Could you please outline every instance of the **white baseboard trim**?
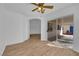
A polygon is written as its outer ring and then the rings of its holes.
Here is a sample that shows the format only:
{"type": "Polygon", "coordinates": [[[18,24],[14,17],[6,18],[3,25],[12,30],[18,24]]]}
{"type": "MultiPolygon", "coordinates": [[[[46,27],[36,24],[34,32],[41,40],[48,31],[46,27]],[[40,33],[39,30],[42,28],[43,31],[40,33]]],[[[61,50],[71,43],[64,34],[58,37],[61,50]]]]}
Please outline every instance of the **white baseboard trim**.
{"type": "Polygon", "coordinates": [[[47,41],[49,40],[43,39],[40,40],[43,41],[47,41]]]}
{"type": "Polygon", "coordinates": [[[79,53],[79,50],[73,49],[72,50],[74,51],[78,53],[79,53]]]}
{"type": "Polygon", "coordinates": [[[3,46],[3,47],[0,52],[0,56],[2,56],[6,47],[7,46],[3,46]]]}
{"type": "Polygon", "coordinates": [[[7,46],[16,44],[21,43],[27,40],[23,39],[23,40],[15,41],[16,42],[11,42],[6,44],[7,46]]]}
{"type": "Polygon", "coordinates": [[[23,39],[25,40],[22,40],[14,42],[6,43],[2,48],[0,54],[0,56],[2,56],[5,50],[5,49],[7,46],[16,44],[21,43],[27,40],[28,39],[23,39]]]}

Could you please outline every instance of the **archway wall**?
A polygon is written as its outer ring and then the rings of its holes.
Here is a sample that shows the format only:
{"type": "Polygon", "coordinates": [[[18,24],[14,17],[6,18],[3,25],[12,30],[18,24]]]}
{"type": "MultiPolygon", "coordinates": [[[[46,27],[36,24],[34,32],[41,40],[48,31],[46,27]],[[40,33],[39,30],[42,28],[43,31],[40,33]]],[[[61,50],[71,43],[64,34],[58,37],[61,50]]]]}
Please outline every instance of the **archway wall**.
{"type": "Polygon", "coordinates": [[[30,34],[41,34],[41,20],[39,19],[31,19],[30,22],[30,34]]]}
{"type": "MultiPolygon", "coordinates": [[[[28,33],[28,38],[30,38],[30,20],[36,19],[41,20],[41,40],[43,41],[47,41],[47,20],[45,18],[41,17],[28,17],[26,23],[28,20],[28,31],[29,35],[28,33]]],[[[26,26],[26,28],[27,28],[27,27],[26,26]]],[[[26,31],[27,33],[27,30],[26,31]]]]}

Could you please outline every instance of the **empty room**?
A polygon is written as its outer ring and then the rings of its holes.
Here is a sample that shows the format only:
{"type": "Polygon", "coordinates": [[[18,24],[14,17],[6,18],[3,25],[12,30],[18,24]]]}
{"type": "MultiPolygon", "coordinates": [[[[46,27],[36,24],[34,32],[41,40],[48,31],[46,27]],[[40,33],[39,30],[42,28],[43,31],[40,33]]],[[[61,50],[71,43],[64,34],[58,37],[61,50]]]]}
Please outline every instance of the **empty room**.
{"type": "Polygon", "coordinates": [[[0,3],[0,56],[79,56],[79,3],[0,3]]]}

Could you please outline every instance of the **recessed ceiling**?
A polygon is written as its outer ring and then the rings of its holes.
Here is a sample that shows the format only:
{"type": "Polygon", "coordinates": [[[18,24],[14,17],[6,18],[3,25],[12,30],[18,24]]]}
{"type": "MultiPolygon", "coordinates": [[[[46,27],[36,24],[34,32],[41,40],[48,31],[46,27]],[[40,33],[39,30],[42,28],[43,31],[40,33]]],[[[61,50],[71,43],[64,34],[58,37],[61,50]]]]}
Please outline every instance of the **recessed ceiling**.
{"type": "Polygon", "coordinates": [[[46,9],[46,12],[43,14],[40,13],[35,11],[36,12],[32,12],[32,9],[36,7],[36,6],[29,3],[6,3],[8,4],[4,4],[4,5],[7,10],[19,13],[26,15],[32,16],[36,15],[40,15],[38,16],[43,15],[44,15],[48,14],[52,12],[52,13],[59,10],[62,10],[62,8],[68,8],[66,7],[72,4],[70,3],[45,3],[45,5],[53,5],[55,7],[52,9],[46,9]]]}

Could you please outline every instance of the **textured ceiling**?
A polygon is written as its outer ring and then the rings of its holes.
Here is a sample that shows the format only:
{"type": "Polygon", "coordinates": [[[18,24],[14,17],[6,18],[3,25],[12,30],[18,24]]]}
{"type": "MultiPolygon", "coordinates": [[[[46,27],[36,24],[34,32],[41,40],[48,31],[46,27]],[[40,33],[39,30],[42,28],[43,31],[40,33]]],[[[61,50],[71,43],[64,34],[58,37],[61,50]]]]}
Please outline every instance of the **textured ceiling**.
{"type": "Polygon", "coordinates": [[[68,3],[47,3],[44,5],[53,5],[54,7],[54,8],[50,10],[51,9],[46,9],[46,13],[42,14],[38,12],[34,11],[36,12],[32,12],[32,9],[36,7],[36,6],[29,3],[7,3],[9,4],[4,4],[5,8],[10,11],[20,13],[24,15],[33,16],[41,16],[49,14],[55,12],[59,10],[63,10],[61,9],[66,8],[70,5],[72,4],[68,3]]]}

